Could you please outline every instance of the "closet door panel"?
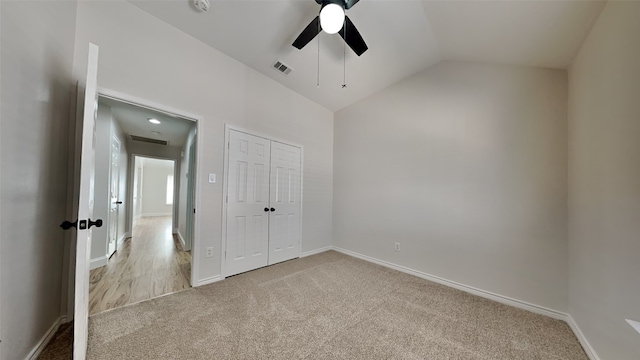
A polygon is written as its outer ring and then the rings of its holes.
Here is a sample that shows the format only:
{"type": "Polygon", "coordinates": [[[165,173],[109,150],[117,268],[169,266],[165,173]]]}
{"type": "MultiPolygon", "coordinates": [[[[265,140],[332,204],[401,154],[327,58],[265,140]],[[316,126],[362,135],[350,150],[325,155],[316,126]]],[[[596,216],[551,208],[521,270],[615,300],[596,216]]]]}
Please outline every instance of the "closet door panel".
{"type": "Polygon", "coordinates": [[[227,182],[228,180],[227,197],[227,228],[225,260],[225,277],[268,265],[269,249],[269,211],[265,211],[269,204],[270,140],[231,130],[229,138],[227,182]]]}
{"type": "Polygon", "coordinates": [[[272,211],[270,215],[269,226],[269,265],[299,257],[301,246],[300,230],[301,222],[301,149],[296,147],[278,142],[271,141],[271,157],[270,202],[272,211]]]}

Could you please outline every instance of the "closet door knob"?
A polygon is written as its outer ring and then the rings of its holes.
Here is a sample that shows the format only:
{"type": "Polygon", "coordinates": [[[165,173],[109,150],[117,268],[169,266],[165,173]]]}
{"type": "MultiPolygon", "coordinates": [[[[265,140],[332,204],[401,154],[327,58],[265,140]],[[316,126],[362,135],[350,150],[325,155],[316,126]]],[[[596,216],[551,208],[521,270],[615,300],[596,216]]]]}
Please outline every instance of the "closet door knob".
{"type": "Polygon", "coordinates": [[[269,208],[265,207],[264,210],[266,212],[270,211],[269,210],[269,208]]]}
{"type": "Polygon", "coordinates": [[[271,207],[273,208],[270,208],[270,211],[273,212],[275,211],[275,208],[271,207]]]}

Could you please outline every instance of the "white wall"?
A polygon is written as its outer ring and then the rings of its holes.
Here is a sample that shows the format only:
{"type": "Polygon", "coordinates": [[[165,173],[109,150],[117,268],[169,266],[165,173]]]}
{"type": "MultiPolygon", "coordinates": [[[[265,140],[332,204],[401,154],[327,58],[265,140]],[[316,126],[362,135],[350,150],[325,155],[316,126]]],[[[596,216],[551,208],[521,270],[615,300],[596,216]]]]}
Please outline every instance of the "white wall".
{"type": "Polygon", "coordinates": [[[200,191],[197,197],[197,220],[200,224],[199,255],[194,272],[201,280],[221,274],[221,256],[222,180],[213,185],[207,182],[207,173],[223,174],[224,124],[228,123],[278,138],[303,145],[305,153],[302,250],[308,251],[331,245],[333,113],[272,80],[163,22],[127,2],[86,2],[78,3],[78,10],[74,75],[80,79],[85,71],[87,46],[90,41],[100,45],[99,85],[103,87],[202,116],[203,120],[197,134],[202,144],[199,174],[200,191]],[[204,258],[206,247],[214,247],[215,256],[204,258]]]}
{"type": "Polygon", "coordinates": [[[569,73],[569,242],[570,248],[569,311],[582,331],[601,359],[631,360],[640,358],[640,335],[626,323],[625,318],[640,321],[640,69],[640,2],[609,1],[573,63],[569,73]]]}
{"type": "Polygon", "coordinates": [[[336,113],[334,137],[334,245],[345,249],[484,290],[563,312],[567,307],[567,243],[566,238],[567,202],[566,125],[567,76],[565,71],[465,63],[443,62],[336,113]],[[394,242],[400,242],[400,252],[394,252],[394,242]]]}
{"type": "Polygon", "coordinates": [[[0,1],[1,102],[0,149],[1,156],[0,195],[1,200],[0,215],[0,289],[0,315],[1,331],[0,358],[4,360],[25,359],[60,316],[63,248],[65,240],[64,233],[58,226],[65,219],[67,198],[67,166],[70,99],[75,93],[75,87],[71,80],[76,12],[76,2],[64,2],[0,1]]]}
{"type": "MultiPolygon", "coordinates": [[[[142,195],[142,216],[164,216],[173,214],[173,205],[166,205],[167,179],[167,175],[174,175],[174,167],[172,161],[166,160],[167,165],[153,164],[144,163],[143,168],[142,195]]],[[[177,195],[177,189],[174,189],[174,195],[177,195]]]]}

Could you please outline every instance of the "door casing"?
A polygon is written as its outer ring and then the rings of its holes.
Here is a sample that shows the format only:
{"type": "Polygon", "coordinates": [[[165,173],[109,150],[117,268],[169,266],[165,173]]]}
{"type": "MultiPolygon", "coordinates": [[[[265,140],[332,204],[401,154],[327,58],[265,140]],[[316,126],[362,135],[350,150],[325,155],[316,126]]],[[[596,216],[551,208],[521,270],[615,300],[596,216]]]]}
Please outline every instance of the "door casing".
{"type": "MultiPolygon", "coordinates": [[[[195,123],[197,134],[201,134],[204,128],[203,117],[178,109],[173,108],[169,106],[108,89],[103,88],[99,88],[99,92],[100,96],[159,112],[162,112],[168,115],[192,121],[195,123]]],[[[194,215],[194,222],[192,250],[191,277],[190,282],[192,287],[196,287],[200,285],[198,281],[199,277],[200,241],[200,225],[202,220],[200,215],[197,211],[194,215]]],[[[127,199],[127,221],[131,222],[133,213],[132,204],[133,196],[133,192],[131,191],[132,181],[127,181],[128,192],[127,199]]],[[[203,150],[203,146],[202,141],[196,141],[196,152],[195,173],[198,174],[201,167],[201,162],[203,150]]],[[[195,194],[194,207],[198,208],[200,202],[198,194],[201,194],[202,181],[194,178],[195,186],[195,194]]],[[[129,161],[130,164],[128,174],[132,174],[135,170],[133,161],[129,161]]],[[[174,174],[174,181],[177,179],[174,174]]],[[[140,154],[136,154],[142,156],[147,156],[140,154]]]]}

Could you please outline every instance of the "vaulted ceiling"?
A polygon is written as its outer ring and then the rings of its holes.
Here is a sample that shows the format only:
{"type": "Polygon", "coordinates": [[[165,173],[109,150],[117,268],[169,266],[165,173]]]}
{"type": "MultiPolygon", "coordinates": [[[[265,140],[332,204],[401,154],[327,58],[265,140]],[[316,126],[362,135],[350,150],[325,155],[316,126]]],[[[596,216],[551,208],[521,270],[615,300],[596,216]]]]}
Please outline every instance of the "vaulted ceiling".
{"type": "Polygon", "coordinates": [[[362,0],[347,12],[368,45],[370,49],[358,58],[347,46],[345,55],[344,43],[338,34],[330,35],[323,33],[300,51],[290,44],[318,13],[320,6],[313,0],[232,0],[212,1],[208,12],[196,12],[191,0],[153,1],[130,0],[136,6],[329,109],[338,110],[443,60],[472,61],[564,69],[569,65],[606,1],[574,0],[506,0],[500,1],[482,0],[464,1],[452,0],[440,1],[362,0]],[[271,68],[278,59],[295,70],[287,76],[271,68]]]}

